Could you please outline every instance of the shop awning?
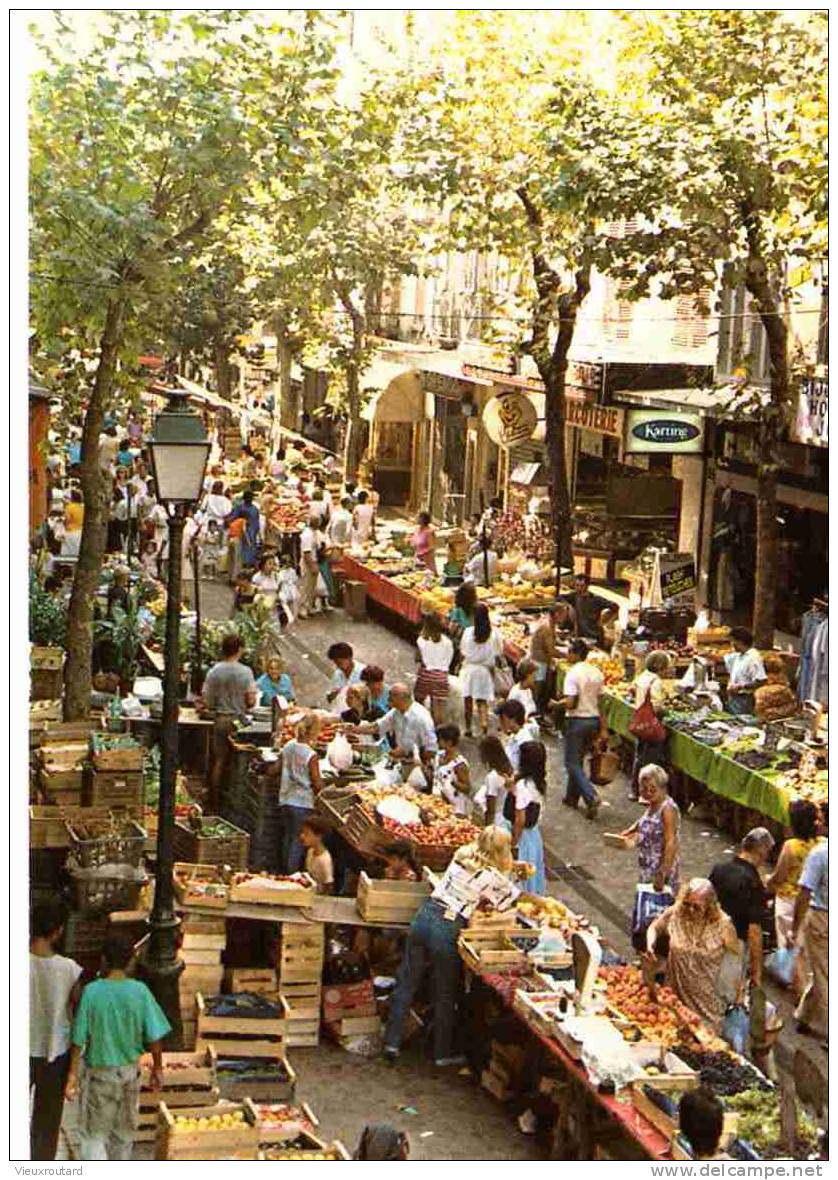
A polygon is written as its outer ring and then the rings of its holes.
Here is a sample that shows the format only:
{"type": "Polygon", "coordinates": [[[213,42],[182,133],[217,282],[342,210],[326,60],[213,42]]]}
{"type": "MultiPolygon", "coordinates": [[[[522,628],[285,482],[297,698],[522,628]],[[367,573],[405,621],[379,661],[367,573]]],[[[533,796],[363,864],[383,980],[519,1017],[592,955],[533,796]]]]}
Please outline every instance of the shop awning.
{"type": "Polygon", "coordinates": [[[740,413],[743,407],[750,405],[757,399],[765,405],[769,398],[769,389],[758,386],[730,383],[723,386],[712,388],[687,387],[679,389],[614,391],[613,397],[615,401],[635,406],[673,410],[681,409],[694,412],[706,417],[722,418],[733,413],[740,413]]]}

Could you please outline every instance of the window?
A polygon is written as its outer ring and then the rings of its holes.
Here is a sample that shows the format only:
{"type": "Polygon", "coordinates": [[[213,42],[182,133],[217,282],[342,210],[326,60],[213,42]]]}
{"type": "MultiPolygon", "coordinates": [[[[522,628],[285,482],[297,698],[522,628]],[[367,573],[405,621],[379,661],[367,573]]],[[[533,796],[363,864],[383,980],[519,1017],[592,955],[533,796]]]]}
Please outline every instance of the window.
{"type": "Polygon", "coordinates": [[[673,344],[685,348],[702,348],[708,341],[708,329],[707,312],[701,309],[710,306],[712,294],[709,290],[704,290],[697,296],[689,295],[679,296],[675,301],[675,321],[672,337],[673,344]]]}
{"type": "Polygon", "coordinates": [[[634,304],[626,299],[620,297],[626,285],[609,279],[608,284],[605,308],[605,329],[606,339],[611,342],[629,339],[631,326],[634,310],[634,304]]]}

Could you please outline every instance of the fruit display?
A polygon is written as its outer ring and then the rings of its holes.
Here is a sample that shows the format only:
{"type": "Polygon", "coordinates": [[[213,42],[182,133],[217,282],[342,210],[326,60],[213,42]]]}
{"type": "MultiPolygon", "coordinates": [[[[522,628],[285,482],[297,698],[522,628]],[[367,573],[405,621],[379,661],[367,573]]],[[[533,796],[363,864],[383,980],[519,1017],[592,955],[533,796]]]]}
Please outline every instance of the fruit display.
{"type": "Polygon", "coordinates": [[[248,1125],[242,1110],[237,1110],[224,1114],[217,1114],[205,1117],[173,1116],[173,1123],[175,1128],[180,1131],[197,1131],[234,1129],[248,1125]]]}
{"type": "Polygon", "coordinates": [[[667,987],[658,987],[653,998],[639,970],[634,967],[603,967],[599,973],[606,985],[606,1000],[615,1013],[637,1026],[645,1038],[668,1047],[673,1046],[686,1035],[692,1039],[701,1025],[700,1018],[680,1001],[675,993],[667,987]]]}
{"type": "Polygon", "coordinates": [[[454,603],[454,595],[453,591],[440,588],[433,588],[422,592],[419,596],[420,606],[425,611],[432,612],[445,617],[452,608],[454,603]]]}
{"type": "Polygon", "coordinates": [[[528,894],[517,899],[514,909],[516,913],[527,919],[535,922],[540,926],[557,929],[567,941],[574,931],[585,930],[596,933],[587,917],[574,913],[559,899],[546,896],[542,897],[528,894]]]}
{"type": "Polygon", "coordinates": [[[502,606],[543,608],[554,602],[556,597],[554,584],[532,584],[531,582],[498,580],[491,586],[491,601],[496,604],[502,606]]]}
{"type": "Polygon", "coordinates": [[[709,1087],[720,1096],[732,1095],[744,1090],[773,1090],[771,1084],[752,1066],[748,1062],[729,1051],[713,1051],[698,1049],[693,1046],[676,1044],[673,1051],[688,1065],[699,1072],[701,1082],[709,1087]]]}
{"type": "MultiPolygon", "coordinates": [[[[738,1137],[753,1145],[763,1158],[787,1158],[788,1153],[781,1144],[780,1104],[778,1091],[771,1089],[750,1088],[731,1094],[725,1101],[725,1105],[738,1114],[738,1137]]],[[[818,1145],[818,1128],[812,1119],[803,1109],[799,1107],[797,1125],[797,1141],[791,1150],[794,1158],[806,1158],[818,1145]]]]}
{"type": "Polygon", "coordinates": [[[397,574],[389,574],[390,580],[403,589],[411,590],[415,591],[429,589],[433,586],[435,579],[431,571],[426,569],[418,571],[414,570],[397,574]]]}
{"type": "Polygon", "coordinates": [[[605,678],[605,684],[611,686],[622,682],[625,674],[622,661],[598,650],[593,650],[588,657],[588,662],[592,664],[602,672],[605,678]]]}
{"type": "Polygon", "coordinates": [[[291,1105],[286,1103],[254,1103],[260,1132],[260,1139],[270,1139],[274,1136],[278,1139],[294,1138],[305,1132],[312,1134],[317,1123],[308,1107],[291,1105]]]}
{"type": "Polygon", "coordinates": [[[270,874],[265,872],[260,873],[238,872],[232,876],[232,885],[240,887],[254,886],[273,889],[279,891],[293,889],[302,887],[307,888],[315,884],[308,874],[301,872],[285,875],[270,874]]]}

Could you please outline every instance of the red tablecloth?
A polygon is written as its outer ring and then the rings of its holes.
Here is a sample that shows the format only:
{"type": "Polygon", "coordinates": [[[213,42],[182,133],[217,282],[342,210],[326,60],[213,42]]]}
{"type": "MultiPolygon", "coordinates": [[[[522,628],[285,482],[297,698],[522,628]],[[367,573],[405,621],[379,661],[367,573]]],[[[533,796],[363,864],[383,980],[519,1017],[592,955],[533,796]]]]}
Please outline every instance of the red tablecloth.
{"type": "Polygon", "coordinates": [[[347,579],[360,582],[365,585],[370,598],[412,623],[417,624],[421,621],[421,609],[418,596],[411,592],[396,585],[384,575],[374,572],[350,556],[344,555],[333,567],[347,579]]]}
{"type": "Polygon", "coordinates": [[[613,1119],[620,1123],[651,1160],[670,1158],[670,1144],[668,1139],[640,1114],[631,1102],[621,1102],[613,1095],[600,1093],[591,1083],[585,1068],[577,1061],[554,1039],[543,1034],[528,1023],[512,1008],[514,989],[504,977],[481,974],[480,979],[497,995],[532,1036],[536,1038],[561,1065],[565,1070],[580,1082],[613,1119]]]}

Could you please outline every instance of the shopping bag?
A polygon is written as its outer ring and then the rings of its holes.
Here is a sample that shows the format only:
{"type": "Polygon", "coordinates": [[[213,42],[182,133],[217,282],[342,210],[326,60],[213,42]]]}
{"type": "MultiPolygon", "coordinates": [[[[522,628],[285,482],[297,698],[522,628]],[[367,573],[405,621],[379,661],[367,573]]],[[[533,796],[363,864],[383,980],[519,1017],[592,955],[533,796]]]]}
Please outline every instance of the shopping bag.
{"type": "Polygon", "coordinates": [[[671,889],[667,888],[660,892],[656,891],[653,885],[640,883],[636,888],[632,921],[632,934],[641,934],[645,932],[656,917],[672,906],[674,899],[671,889]]]}
{"type": "Polygon", "coordinates": [[[666,729],[655,712],[651,699],[651,687],[648,687],[644,702],[635,709],[628,727],[630,733],[641,741],[652,743],[663,743],[666,739],[666,729]]]}
{"type": "Polygon", "coordinates": [[[799,954],[799,948],[793,947],[791,948],[779,948],[766,957],[764,965],[765,971],[784,986],[788,987],[792,982],[796,960],[799,954]]]}
{"type": "Polygon", "coordinates": [[[740,1004],[731,1004],[726,1010],[722,1028],[722,1038],[740,1055],[744,1056],[750,1031],[750,1018],[744,1006],[740,1004]]]}
{"type": "Polygon", "coordinates": [[[589,772],[590,781],[597,786],[606,786],[613,781],[620,769],[620,758],[618,754],[608,748],[601,750],[597,750],[591,757],[589,772]]]}

